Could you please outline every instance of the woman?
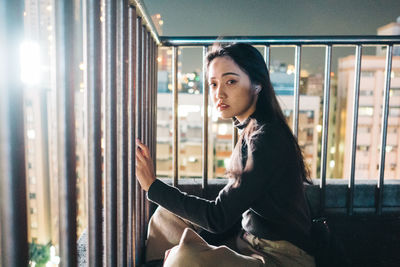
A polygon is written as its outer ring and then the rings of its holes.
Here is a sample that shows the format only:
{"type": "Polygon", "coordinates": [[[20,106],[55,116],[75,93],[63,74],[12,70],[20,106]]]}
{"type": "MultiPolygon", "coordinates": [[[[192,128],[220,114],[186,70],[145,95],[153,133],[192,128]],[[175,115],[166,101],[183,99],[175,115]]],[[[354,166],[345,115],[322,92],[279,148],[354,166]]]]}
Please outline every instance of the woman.
{"type": "Polygon", "coordinates": [[[251,45],[240,43],[230,45],[216,47],[207,55],[208,81],[213,100],[222,118],[233,118],[235,127],[239,129],[240,137],[231,157],[230,165],[227,169],[227,177],[232,178],[230,183],[220,191],[216,199],[211,201],[185,194],[155,178],[151,159],[147,148],[138,141],[137,160],[137,176],[143,189],[148,191],[148,198],[162,207],[157,209],[150,222],[146,255],[148,260],[162,259],[166,250],[166,266],[315,266],[310,237],[311,220],[303,186],[304,182],[309,183],[307,170],[298,144],[286,122],[270,81],[268,70],[261,54],[251,45]],[[238,233],[235,243],[229,247],[224,246],[216,247],[207,244],[196,232],[200,228],[216,233],[224,232],[236,223],[241,218],[242,230],[238,233]]]}

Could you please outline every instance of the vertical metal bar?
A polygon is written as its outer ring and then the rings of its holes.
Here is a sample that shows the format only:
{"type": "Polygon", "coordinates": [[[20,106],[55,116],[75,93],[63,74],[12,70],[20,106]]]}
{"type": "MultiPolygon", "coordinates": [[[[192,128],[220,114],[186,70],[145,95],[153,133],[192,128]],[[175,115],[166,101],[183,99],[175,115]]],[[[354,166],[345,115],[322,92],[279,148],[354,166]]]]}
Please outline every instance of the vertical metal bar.
{"type": "Polygon", "coordinates": [[[117,229],[117,116],[116,112],[117,100],[116,90],[117,86],[117,69],[116,60],[117,62],[116,34],[117,12],[116,1],[110,0],[105,0],[105,51],[106,56],[105,61],[105,72],[106,76],[105,91],[105,141],[106,145],[105,150],[105,256],[106,266],[117,266],[117,238],[118,234],[117,229]]]}
{"type": "Polygon", "coordinates": [[[136,196],[135,183],[136,179],[135,174],[136,142],[136,135],[135,131],[136,121],[136,81],[135,77],[136,69],[136,48],[137,44],[136,39],[136,8],[129,8],[128,19],[128,59],[129,64],[128,67],[128,88],[129,99],[128,108],[128,130],[129,134],[128,167],[128,231],[127,248],[128,252],[127,254],[128,258],[127,265],[131,267],[135,266],[135,243],[136,233],[135,229],[136,215],[136,209],[135,202],[136,196]]]}
{"type": "Polygon", "coordinates": [[[174,46],[172,49],[172,66],[173,88],[173,186],[177,186],[178,184],[179,171],[178,150],[178,76],[178,47],[174,46]]]}
{"type": "Polygon", "coordinates": [[[148,67],[148,56],[147,37],[147,33],[146,28],[143,24],[142,29],[142,56],[143,60],[142,65],[143,63],[142,82],[142,88],[143,93],[142,104],[143,114],[142,125],[143,143],[147,145],[148,146],[149,145],[148,138],[148,99],[149,98],[148,91],[148,82],[147,78],[148,72],[147,73],[148,67]]]}
{"type": "Polygon", "coordinates": [[[383,203],[384,185],[384,181],[385,159],[386,152],[387,130],[388,122],[389,100],[390,93],[391,75],[392,63],[393,49],[393,45],[387,45],[386,62],[386,76],[384,88],[384,97],[382,122],[381,137],[380,163],[379,168],[379,182],[377,185],[378,192],[377,205],[377,214],[381,216],[383,203]]]}
{"type": "MultiPolygon", "coordinates": [[[[147,79],[146,81],[147,75],[147,61],[146,57],[147,49],[147,39],[146,28],[143,24],[141,28],[142,34],[141,32],[142,40],[141,38],[142,46],[142,55],[141,53],[142,60],[142,64],[141,69],[142,67],[141,89],[142,93],[141,98],[141,106],[139,107],[141,110],[141,119],[140,121],[141,125],[142,139],[144,144],[148,145],[148,140],[147,113],[148,109],[147,102],[148,97],[147,84],[147,79]]],[[[141,206],[140,212],[141,234],[142,237],[140,241],[142,250],[144,250],[145,245],[146,213],[146,200],[144,190],[141,190],[141,206]]]]}
{"type": "Polygon", "coordinates": [[[128,50],[128,24],[128,0],[119,0],[117,3],[117,16],[118,20],[117,25],[117,42],[118,64],[117,87],[118,99],[117,103],[118,113],[117,121],[118,127],[117,133],[118,133],[117,141],[118,147],[117,151],[118,155],[117,186],[117,201],[118,209],[117,216],[118,220],[117,224],[118,232],[118,261],[118,266],[127,266],[127,206],[128,164],[128,85],[127,81],[128,75],[128,50]]]}
{"type": "Polygon", "coordinates": [[[320,207],[323,212],[325,208],[326,179],[326,174],[327,152],[328,139],[329,125],[329,117],[330,95],[330,77],[331,69],[332,49],[332,45],[327,45],[325,53],[325,69],[324,92],[324,99],[323,106],[324,104],[323,117],[322,141],[321,148],[321,155],[320,192],[320,207]]]}
{"type": "Polygon", "coordinates": [[[87,160],[88,200],[89,205],[88,216],[88,266],[101,266],[103,263],[102,259],[103,241],[103,223],[102,210],[103,212],[102,199],[102,169],[101,146],[101,112],[102,108],[101,97],[101,89],[103,85],[102,76],[102,56],[101,39],[100,8],[101,2],[86,0],[86,35],[86,74],[87,88],[86,92],[87,118],[86,129],[87,135],[87,160]]]}
{"type": "Polygon", "coordinates": [[[208,105],[209,94],[207,82],[207,71],[206,58],[208,50],[208,46],[204,46],[203,49],[203,117],[203,137],[202,135],[203,140],[202,144],[203,156],[203,162],[202,187],[203,190],[206,190],[208,181],[208,126],[208,109],[209,103],[208,105]]]}
{"type": "Polygon", "coordinates": [[[0,1],[0,8],[0,59],[0,72],[2,76],[0,79],[0,91],[1,95],[0,100],[0,225],[1,229],[0,236],[1,243],[0,247],[1,251],[0,265],[14,267],[28,265],[28,254],[26,181],[24,134],[23,101],[23,86],[20,77],[20,47],[23,36],[23,19],[24,1],[0,1]]]}
{"type": "Polygon", "coordinates": [[[270,50],[271,50],[269,45],[265,45],[264,48],[264,59],[266,63],[266,65],[269,71],[270,65],[270,50]]]}
{"type": "MultiPolygon", "coordinates": [[[[142,21],[140,17],[137,17],[136,24],[136,83],[135,81],[136,91],[136,135],[138,139],[142,140],[143,136],[142,129],[142,116],[143,112],[142,103],[143,94],[142,75],[142,62],[143,58],[142,51],[142,21]]],[[[135,230],[136,234],[135,245],[135,264],[140,265],[142,261],[142,253],[144,246],[144,237],[142,233],[142,226],[143,228],[141,217],[142,219],[142,191],[140,185],[136,179],[136,197],[135,201],[136,205],[136,211],[135,230]]]]}
{"type": "Polygon", "coordinates": [[[154,146],[153,139],[153,111],[152,107],[153,101],[153,93],[154,95],[153,88],[153,83],[152,76],[153,72],[152,71],[153,61],[152,63],[153,57],[153,52],[152,41],[150,33],[148,33],[148,39],[147,37],[148,45],[148,77],[149,99],[149,112],[148,110],[150,120],[149,123],[149,147],[150,155],[153,156],[153,144],[154,146]]]}
{"type": "Polygon", "coordinates": [[[351,165],[349,185],[348,192],[348,214],[351,215],[353,214],[354,195],[355,177],[355,166],[356,156],[357,136],[358,114],[359,102],[360,80],[361,61],[362,51],[362,46],[357,44],[356,49],[355,75],[354,96],[353,111],[352,134],[351,159],[351,165]]]}
{"type": "Polygon", "coordinates": [[[74,18],[74,6],[72,1],[55,1],[56,10],[56,56],[57,66],[56,73],[57,93],[58,151],[59,198],[60,257],[62,266],[77,266],[77,260],[76,231],[77,230],[76,215],[77,206],[76,201],[76,179],[75,124],[74,104],[75,84],[74,70],[78,67],[78,62],[74,62],[75,57],[73,24],[74,18]]]}
{"type": "Polygon", "coordinates": [[[154,136],[154,149],[153,153],[154,167],[156,171],[157,169],[157,162],[156,158],[157,154],[157,139],[156,141],[157,135],[157,110],[158,90],[158,84],[157,80],[158,72],[158,47],[155,41],[153,41],[154,52],[154,56],[153,63],[154,61],[153,72],[154,92],[153,113],[154,111],[154,136]]]}
{"type": "Polygon", "coordinates": [[[295,137],[297,138],[298,136],[298,130],[299,110],[299,86],[300,82],[301,56],[301,47],[300,45],[296,45],[295,52],[295,69],[294,90],[294,102],[293,123],[293,132],[295,137]]]}
{"type": "MultiPolygon", "coordinates": [[[[145,56],[145,74],[146,88],[145,86],[146,94],[146,112],[145,110],[146,117],[145,121],[146,125],[146,133],[147,145],[151,148],[150,151],[152,151],[152,141],[151,143],[152,138],[151,127],[153,119],[151,115],[151,100],[152,96],[151,83],[150,76],[151,78],[150,65],[150,60],[151,54],[150,45],[151,37],[150,32],[148,32],[146,28],[144,28],[146,37],[145,42],[146,51],[145,56]]],[[[144,213],[144,226],[143,230],[144,232],[144,236],[147,236],[147,227],[150,215],[150,204],[146,197],[145,193],[143,190],[144,213]]]]}

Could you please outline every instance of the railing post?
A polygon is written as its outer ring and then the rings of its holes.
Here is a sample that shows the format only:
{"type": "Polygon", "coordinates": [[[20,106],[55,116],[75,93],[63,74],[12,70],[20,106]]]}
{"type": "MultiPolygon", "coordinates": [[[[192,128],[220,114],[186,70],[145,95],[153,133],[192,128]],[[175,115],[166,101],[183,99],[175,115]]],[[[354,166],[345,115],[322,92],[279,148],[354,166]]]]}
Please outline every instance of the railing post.
{"type": "Polygon", "coordinates": [[[354,95],[353,112],[352,135],[351,159],[351,166],[349,183],[348,194],[348,214],[351,215],[353,214],[354,195],[355,177],[355,167],[356,155],[357,137],[358,115],[359,102],[360,82],[361,59],[362,53],[362,46],[357,44],[356,49],[356,57],[355,72],[354,95]]]}
{"type": "Polygon", "coordinates": [[[137,235],[135,230],[137,217],[136,216],[136,178],[135,174],[136,142],[136,81],[135,77],[137,65],[136,64],[137,56],[136,51],[137,47],[136,32],[136,8],[130,8],[128,15],[128,40],[128,63],[129,61],[128,70],[128,93],[129,97],[128,110],[128,132],[129,136],[128,163],[128,230],[127,249],[128,251],[127,256],[128,258],[127,265],[131,267],[135,265],[136,250],[135,241],[137,235]]]}
{"type": "Polygon", "coordinates": [[[103,254],[103,218],[102,189],[101,126],[101,113],[102,109],[101,94],[103,85],[102,66],[102,60],[104,55],[102,52],[100,13],[100,2],[88,0],[86,2],[86,60],[86,73],[87,89],[85,94],[87,109],[86,125],[87,139],[87,161],[88,199],[89,204],[88,215],[88,266],[102,266],[103,262],[102,258],[103,254]]]}
{"type": "Polygon", "coordinates": [[[209,47],[205,46],[203,48],[203,105],[203,132],[202,139],[203,137],[202,147],[203,159],[202,163],[203,167],[202,180],[202,189],[205,190],[207,189],[208,179],[208,135],[209,137],[208,128],[209,121],[208,118],[208,109],[209,89],[207,81],[207,70],[206,59],[208,48],[209,47]]]}
{"type": "Polygon", "coordinates": [[[301,69],[300,64],[301,66],[301,47],[300,45],[296,45],[295,50],[295,68],[294,89],[294,100],[293,121],[293,132],[295,137],[297,138],[298,136],[298,129],[299,109],[299,90],[300,78],[301,72],[300,74],[301,69]]]}
{"type": "Polygon", "coordinates": [[[377,213],[379,216],[382,212],[383,201],[384,187],[384,176],[385,166],[386,144],[387,136],[388,116],[390,91],[391,77],[392,62],[393,50],[393,45],[388,45],[387,47],[385,72],[386,74],[384,88],[384,94],[383,113],[381,127],[381,147],[380,154],[379,177],[379,181],[377,185],[378,194],[377,203],[377,213]]]}
{"type": "Polygon", "coordinates": [[[269,71],[270,69],[270,52],[271,50],[270,45],[265,45],[264,48],[264,58],[266,65],[268,69],[269,71]]]}
{"type": "Polygon", "coordinates": [[[179,168],[178,148],[179,136],[178,138],[179,133],[178,124],[178,76],[178,47],[174,46],[172,49],[172,66],[173,88],[173,186],[178,186],[179,168]]]}
{"type": "Polygon", "coordinates": [[[57,91],[58,145],[59,202],[60,248],[61,266],[76,266],[77,262],[76,229],[77,231],[76,214],[76,155],[75,148],[76,144],[75,139],[75,111],[74,99],[75,95],[74,80],[74,69],[78,67],[78,63],[74,61],[75,56],[73,27],[74,15],[74,6],[72,1],[56,1],[56,47],[57,75],[56,73],[57,91]]]}
{"type": "Polygon", "coordinates": [[[117,229],[117,145],[117,96],[116,92],[117,84],[117,55],[116,38],[117,12],[116,1],[110,0],[106,0],[105,7],[106,7],[105,18],[105,72],[106,76],[105,91],[105,175],[105,260],[106,266],[117,266],[118,247],[117,238],[118,234],[117,229]]]}
{"type": "Polygon", "coordinates": [[[320,208],[323,213],[325,206],[326,181],[326,174],[327,152],[328,141],[329,123],[329,118],[330,96],[330,77],[331,69],[332,49],[332,45],[326,46],[325,61],[325,77],[324,84],[323,117],[322,139],[321,150],[321,156],[320,189],[320,208]]]}
{"type": "Polygon", "coordinates": [[[117,62],[117,77],[118,79],[116,88],[118,97],[117,106],[118,111],[117,112],[117,145],[118,143],[117,154],[118,159],[117,162],[118,166],[117,175],[117,201],[118,209],[117,216],[118,220],[117,224],[118,234],[118,266],[127,266],[127,227],[128,197],[127,193],[128,185],[128,105],[128,35],[128,16],[129,0],[117,0],[117,29],[116,33],[117,37],[117,53],[118,57],[117,62]]]}
{"type": "MultiPolygon", "coordinates": [[[[142,52],[143,48],[142,23],[142,19],[138,15],[136,22],[136,78],[135,86],[136,88],[136,134],[137,138],[141,140],[143,139],[143,129],[142,131],[143,123],[143,90],[142,76],[143,70],[143,56],[142,52]]],[[[144,243],[143,226],[143,193],[141,187],[136,179],[136,197],[135,201],[136,207],[135,234],[136,232],[135,247],[135,264],[138,265],[142,262],[142,252],[144,248],[144,243]]]]}
{"type": "Polygon", "coordinates": [[[23,35],[23,1],[19,0],[13,1],[0,1],[0,51],[0,71],[1,75],[0,82],[0,195],[0,225],[1,229],[0,234],[0,265],[12,267],[28,266],[28,254],[26,181],[24,136],[23,95],[23,86],[20,77],[21,66],[19,58],[23,35]]]}

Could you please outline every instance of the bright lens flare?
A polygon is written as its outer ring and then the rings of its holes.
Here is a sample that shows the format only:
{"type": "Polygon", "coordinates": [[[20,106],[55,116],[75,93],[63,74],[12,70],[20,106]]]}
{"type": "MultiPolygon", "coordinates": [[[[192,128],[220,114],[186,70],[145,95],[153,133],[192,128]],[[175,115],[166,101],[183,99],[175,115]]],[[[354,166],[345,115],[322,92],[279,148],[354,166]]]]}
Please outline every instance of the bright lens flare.
{"type": "Polygon", "coordinates": [[[35,85],[39,83],[40,79],[40,48],[38,43],[30,41],[26,41],[22,43],[20,48],[21,64],[21,81],[27,85],[35,85]]]}

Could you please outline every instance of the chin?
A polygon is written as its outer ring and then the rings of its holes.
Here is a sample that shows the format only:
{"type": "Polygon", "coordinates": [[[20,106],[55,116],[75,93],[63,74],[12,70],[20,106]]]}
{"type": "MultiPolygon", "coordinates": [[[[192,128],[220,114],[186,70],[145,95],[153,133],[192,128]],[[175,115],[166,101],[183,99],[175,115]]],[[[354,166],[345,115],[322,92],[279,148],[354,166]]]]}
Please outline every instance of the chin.
{"type": "Polygon", "coordinates": [[[225,120],[229,119],[233,119],[231,118],[235,117],[230,114],[226,114],[220,113],[219,116],[220,118],[225,120]]]}

